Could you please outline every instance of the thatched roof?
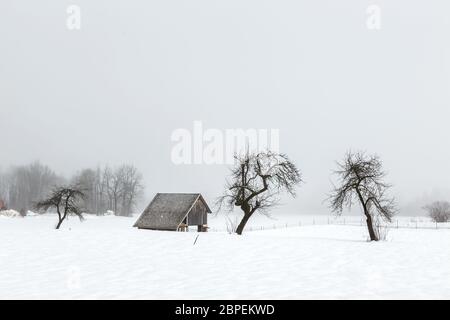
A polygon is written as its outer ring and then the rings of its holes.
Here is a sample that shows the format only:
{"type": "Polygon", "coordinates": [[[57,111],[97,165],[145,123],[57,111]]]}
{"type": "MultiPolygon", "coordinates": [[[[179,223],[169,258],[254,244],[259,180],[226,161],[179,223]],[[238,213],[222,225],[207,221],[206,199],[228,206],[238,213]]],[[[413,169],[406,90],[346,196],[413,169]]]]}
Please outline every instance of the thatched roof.
{"type": "Polygon", "coordinates": [[[177,230],[177,229],[197,201],[202,201],[206,208],[208,213],[211,213],[211,211],[201,194],[197,193],[193,194],[173,193],[158,193],[151,202],[138,219],[134,225],[134,227],[150,229],[167,230],[177,230]]]}

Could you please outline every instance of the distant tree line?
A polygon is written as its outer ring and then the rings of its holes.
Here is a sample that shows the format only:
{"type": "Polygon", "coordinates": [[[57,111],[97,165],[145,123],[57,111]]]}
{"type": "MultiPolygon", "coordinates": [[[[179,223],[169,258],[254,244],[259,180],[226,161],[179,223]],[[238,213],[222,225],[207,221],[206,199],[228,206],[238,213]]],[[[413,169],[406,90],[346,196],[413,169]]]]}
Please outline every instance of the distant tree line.
{"type": "Polygon", "coordinates": [[[53,186],[64,183],[64,178],[55,174],[49,167],[37,162],[35,162],[29,165],[13,167],[4,172],[0,172],[0,199],[4,202],[6,207],[17,210],[22,214],[25,215],[28,209],[30,209],[34,203],[47,194],[53,186]]]}
{"type": "Polygon", "coordinates": [[[144,188],[142,175],[134,165],[123,165],[113,168],[108,166],[82,170],[69,179],[57,174],[47,166],[37,161],[29,165],[12,167],[4,171],[0,171],[0,200],[4,203],[5,207],[19,211],[24,216],[28,210],[33,210],[38,202],[46,197],[56,189],[66,185],[72,186],[83,192],[84,196],[79,206],[86,213],[101,215],[109,211],[122,216],[130,216],[141,198],[144,188]]]}
{"type": "Polygon", "coordinates": [[[114,169],[108,166],[103,168],[91,169],[85,169],[78,173],[72,180],[72,184],[84,192],[84,204],[86,212],[102,214],[108,211],[113,211],[116,215],[125,216],[130,216],[135,208],[143,193],[144,188],[142,174],[133,165],[122,165],[114,169]]]}

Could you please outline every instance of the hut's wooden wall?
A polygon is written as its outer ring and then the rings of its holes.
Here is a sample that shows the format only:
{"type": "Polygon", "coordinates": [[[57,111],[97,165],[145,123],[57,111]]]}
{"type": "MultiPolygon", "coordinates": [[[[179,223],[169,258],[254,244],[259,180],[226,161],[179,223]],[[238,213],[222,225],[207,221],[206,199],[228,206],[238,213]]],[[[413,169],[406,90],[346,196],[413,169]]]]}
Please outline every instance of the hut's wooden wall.
{"type": "Polygon", "coordinates": [[[207,209],[203,202],[199,200],[194,205],[189,214],[187,218],[188,225],[192,226],[197,225],[202,225],[207,224],[207,209]]]}

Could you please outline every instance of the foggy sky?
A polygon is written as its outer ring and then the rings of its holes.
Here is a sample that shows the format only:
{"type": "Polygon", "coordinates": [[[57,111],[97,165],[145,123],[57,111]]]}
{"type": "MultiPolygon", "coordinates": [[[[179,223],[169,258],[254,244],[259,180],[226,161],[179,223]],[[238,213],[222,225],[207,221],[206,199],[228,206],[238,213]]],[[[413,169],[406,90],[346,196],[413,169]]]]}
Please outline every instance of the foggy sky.
{"type": "Polygon", "coordinates": [[[298,197],[278,210],[301,214],[328,213],[327,205],[323,201],[330,190],[331,172],[347,150],[363,149],[381,156],[404,215],[416,213],[425,200],[450,200],[450,128],[450,2],[436,0],[422,1],[400,0],[389,1],[343,0],[298,1],[224,0],[157,1],[77,0],[1,0],[0,7],[0,167],[25,164],[38,159],[66,177],[83,168],[106,164],[133,163],[144,173],[147,202],[155,192],[202,192],[211,203],[222,192],[227,165],[207,165],[177,166],[171,163],[171,133],[178,128],[192,129],[194,120],[202,121],[205,128],[227,129],[232,128],[280,129],[280,147],[301,169],[305,182],[298,190],[298,197]],[[82,30],[70,32],[66,26],[66,7],[71,4],[80,5],[82,12],[82,30]],[[382,24],[378,32],[366,28],[366,9],[371,3],[381,6],[382,24]]]}

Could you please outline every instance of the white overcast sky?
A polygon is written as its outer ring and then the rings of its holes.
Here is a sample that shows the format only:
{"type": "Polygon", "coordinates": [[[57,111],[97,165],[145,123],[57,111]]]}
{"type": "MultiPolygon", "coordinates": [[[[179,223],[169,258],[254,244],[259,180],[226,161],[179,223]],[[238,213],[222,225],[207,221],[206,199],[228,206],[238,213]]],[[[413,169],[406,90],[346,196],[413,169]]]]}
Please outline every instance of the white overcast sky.
{"type": "Polygon", "coordinates": [[[82,168],[106,164],[133,163],[144,173],[147,189],[146,201],[155,192],[202,192],[211,203],[222,190],[227,166],[175,166],[171,161],[171,133],[178,128],[192,129],[193,120],[201,120],[206,128],[228,129],[233,128],[280,129],[281,149],[302,169],[306,183],[298,191],[298,197],[280,209],[299,214],[323,213],[328,211],[323,201],[330,188],[330,174],[336,161],[349,149],[361,149],[381,155],[404,215],[419,211],[422,200],[450,199],[450,2],[446,0],[339,0],[270,0],[169,0],[165,1],[143,0],[71,0],[0,0],[0,166],[4,168],[37,160],[49,165],[60,174],[69,175],[82,168]],[[69,31],[66,26],[66,9],[71,3],[81,7],[81,31],[69,31]],[[366,8],[374,4],[381,7],[381,31],[366,28],[366,8]]]}

